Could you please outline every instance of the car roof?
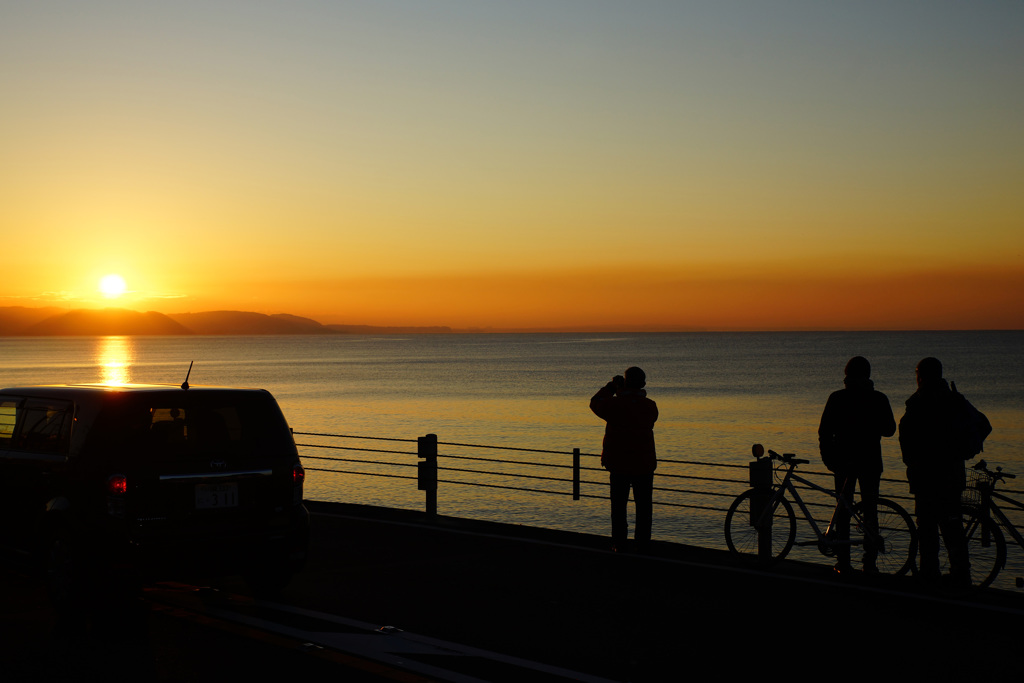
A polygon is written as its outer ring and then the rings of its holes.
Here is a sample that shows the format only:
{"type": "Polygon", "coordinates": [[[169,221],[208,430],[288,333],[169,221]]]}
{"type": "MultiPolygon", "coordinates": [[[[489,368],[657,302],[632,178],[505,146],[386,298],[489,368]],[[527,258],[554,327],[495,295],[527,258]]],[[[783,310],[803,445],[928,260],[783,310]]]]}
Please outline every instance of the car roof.
{"type": "Polygon", "coordinates": [[[0,394],[46,397],[53,398],[75,398],[114,393],[123,393],[140,394],[153,393],[194,392],[203,393],[220,392],[265,393],[263,389],[222,387],[218,386],[192,385],[186,390],[178,385],[164,384],[96,384],[46,385],[15,387],[0,389],[0,394]]]}

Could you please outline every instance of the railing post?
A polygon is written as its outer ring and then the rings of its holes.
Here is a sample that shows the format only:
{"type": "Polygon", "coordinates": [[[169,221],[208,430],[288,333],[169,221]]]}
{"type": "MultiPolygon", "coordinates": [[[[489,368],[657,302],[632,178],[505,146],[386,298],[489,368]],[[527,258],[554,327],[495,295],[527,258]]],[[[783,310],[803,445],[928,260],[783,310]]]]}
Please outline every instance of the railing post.
{"type": "Polygon", "coordinates": [[[573,500],[577,502],[580,498],[580,448],[573,448],[573,500]]]}
{"type": "Polygon", "coordinates": [[[428,434],[417,439],[418,445],[418,457],[422,459],[418,464],[418,489],[425,491],[425,509],[426,513],[433,516],[437,514],[437,436],[433,434],[428,434]]]}
{"type": "MultiPolygon", "coordinates": [[[[770,458],[755,459],[749,463],[749,481],[755,492],[751,497],[749,525],[756,526],[768,504],[771,496],[772,468],[770,458]]],[[[772,538],[773,515],[769,515],[765,521],[758,529],[758,552],[759,560],[766,563],[775,555],[771,546],[772,538]]]]}

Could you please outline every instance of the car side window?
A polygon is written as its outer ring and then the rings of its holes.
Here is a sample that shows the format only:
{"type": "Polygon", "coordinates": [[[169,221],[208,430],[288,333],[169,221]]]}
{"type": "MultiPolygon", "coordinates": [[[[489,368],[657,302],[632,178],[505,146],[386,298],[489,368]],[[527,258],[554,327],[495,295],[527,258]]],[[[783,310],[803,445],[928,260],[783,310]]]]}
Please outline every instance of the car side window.
{"type": "Polygon", "coordinates": [[[0,449],[7,449],[11,447],[13,440],[16,420],[18,400],[6,397],[0,397],[0,449]]]}
{"type": "Polygon", "coordinates": [[[30,398],[23,399],[3,397],[0,401],[0,446],[13,450],[44,454],[68,454],[73,421],[73,405],[69,400],[30,398]]]}

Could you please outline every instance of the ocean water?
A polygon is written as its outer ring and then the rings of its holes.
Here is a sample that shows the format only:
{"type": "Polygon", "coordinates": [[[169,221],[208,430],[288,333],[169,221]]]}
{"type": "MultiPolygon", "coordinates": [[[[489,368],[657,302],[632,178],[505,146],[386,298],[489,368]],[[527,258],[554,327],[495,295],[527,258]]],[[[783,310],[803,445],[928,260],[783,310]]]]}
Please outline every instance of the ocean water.
{"type": "MultiPolygon", "coordinates": [[[[875,387],[889,396],[897,421],[915,387],[914,366],[925,355],[942,359],[946,375],[988,416],[994,428],[982,456],[992,465],[1024,476],[1024,332],[803,333],[571,334],[364,336],[0,338],[0,387],[50,383],[101,382],[150,382],[180,384],[194,361],[189,383],[263,387],[274,393],[292,427],[308,470],[307,497],[419,509],[425,502],[415,483],[416,437],[433,432],[441,442],[440,513],[597,533],[607,533],[606,478],[597,461],[604,424],[588,410],[589,397],[628,365],[641,365],[648,374],[648,391],[661,410],[655,433],[660,457],[655,528],[657,538],[723,548],[722,511],[745,485],[752,443],[817,461],[817,425],[827,394],[841,386],[847,359],[858,354],[870,359],[875,387]],[[583,451],[583,500],[573,502],[567,480],[572,448],[583,451]],[[358,435],[402,440],[361,442],[326,438],[309,434],[358,435]],[[541,453],[446,445],[450,443],[557,451],[541,453]],[[463,471],[533,474],[551,479],[524,479],[463,471]],[[358,445],[371,451],[338,451],[316,445],[358,445]],[[498,486],[539,489],[553,493],[522,491],[498,486]]],[[[896,438],[883,440],[885,492],[911,510],[896,438]]]]}

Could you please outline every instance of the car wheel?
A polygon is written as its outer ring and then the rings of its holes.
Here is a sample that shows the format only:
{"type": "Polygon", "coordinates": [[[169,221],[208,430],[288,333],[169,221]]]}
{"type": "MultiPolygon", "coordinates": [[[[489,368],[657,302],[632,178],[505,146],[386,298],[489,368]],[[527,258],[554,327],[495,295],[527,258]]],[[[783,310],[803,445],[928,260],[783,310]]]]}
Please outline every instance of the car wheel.
{"type": "Polygon", "coordinates": [[[45,565],[45,577],[48,596],[55,608],[62,610],[73,608],[80,604],[84,594],[84,565],[78,545],[70,534],[61,533],[51,539],[46,552],[45,565]]]}

